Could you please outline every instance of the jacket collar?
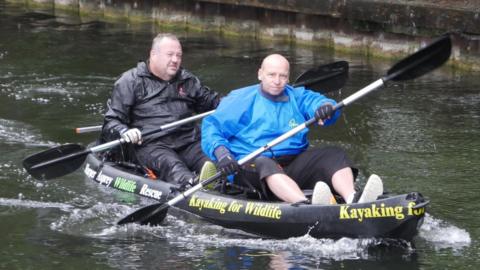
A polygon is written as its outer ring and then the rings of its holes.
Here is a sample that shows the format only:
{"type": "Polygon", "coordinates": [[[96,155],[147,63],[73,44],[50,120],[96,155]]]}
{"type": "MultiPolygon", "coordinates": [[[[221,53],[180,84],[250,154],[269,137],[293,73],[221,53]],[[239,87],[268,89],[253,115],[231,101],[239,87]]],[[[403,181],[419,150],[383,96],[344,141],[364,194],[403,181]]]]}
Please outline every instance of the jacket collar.
{"type": "Polygon", "coordinates": [[[260,83],[259,85],[259,91],[261,95],[271,101],[276,102],[287,102],[289,101],[289,97],[287,93],[286,94],[287,88],[286,86],[284,90],[281,94],[277,95],[272,95],[266,92],[262,89],[260,83]]]}
{"type": "MultiPolygon", "coordinates": [[[[149,61],[147,59],[146,61],[142,61],[137,63],[138,76],[142,77],[146,77],[153,78],[157,80],[164,81],[164,80],[158,77],[150,71],[148,65],[149,65],[149,61]]],[[[181,80],[182,81],[193,77],[193,74],[191,73],[187,70],[182,67],[181,66],[175,77],[170,80],[171,81],[181,80]]]]}

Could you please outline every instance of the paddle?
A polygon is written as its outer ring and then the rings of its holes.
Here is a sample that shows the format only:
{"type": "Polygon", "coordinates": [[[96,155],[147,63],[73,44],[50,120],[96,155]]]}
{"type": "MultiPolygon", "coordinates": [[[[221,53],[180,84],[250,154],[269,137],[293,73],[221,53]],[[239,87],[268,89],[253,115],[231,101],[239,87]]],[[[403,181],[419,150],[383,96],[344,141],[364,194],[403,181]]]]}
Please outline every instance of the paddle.
{"type": "MultiPolygon", "coordinates": [[[[292,86],[296,87],[300,86],[304,86],[307,88],[323,94],[339,90],[343,87],[348,78],[349,65],[347,61],[338,61],[329,64],[323,65],[309,69],[299,75],[292,86]]],[[[75,128],[75,133],[79,134],[83,133],[96,132],[101,131],[102,127],[100,124],[95,126],[90,126],[75,128]]]]}
{"type": "MultiPolygon", "coordinates": [[[[77,144],[68,144],[55,147],[49,149],[32,155],[24,159],[23,164],[24,167],[30,175],[39,180],[47,180],[62,176],[71,173],[80,167],[85,160],[88,154],[99,152],[115,147],[126,142],[123,138],[115,140],[86,149],[82,146],[77,144]]],[[[156,129],[142,133],[142,136],[145,137],[161,131],[182,125],[202,118],[214,112],[213,110],[204,113],[195,115],[169,124],[163,125],[156,129]]]]}
{"type": "MultiPolygon", "coordinates": [[[[82,146],[74,144],[61,145],[30,156],[23,161],[23,165],[27,172],[37,179],[42,180],[47,180],[62,176],[71,173],[77,169],[82,165],[88,154],[103,151],[125,143],[124,139],[120,139],[86,149],[82,146]]],[[[345,83],[348,77],[348,62],[343,61],[336,62],[316,67],[307,71],[299,76],[294,84],[295,87],[303,85],[323,93],[339,90],[345,83]]],[[[181,125],[193,121],[197,120],[214,112],[213,110],[205,113],[197,115],[169,124],[159,127],[159,128],[142,134],[143,137],[156,133],[160,131],[181,125]]],[[[101,130],[101,125],[97,127],[101,130]]]]}
{"type": "MultiPolygon", "coordinates": [[[[445,35],[434,41],[428,46],[407,57],[393,66],[387,73],[387,75],[356,92],[335,105],[334,110],[337,110],[355,101],[382,86],[389,80],[400,81],[413,79],[423,75],[432,70],[440,66],[449,59],[451,51],[451,41],[449,36],[445,35]]],[[[160,223],[165,217],[169,207],[174,205],[209,184],[221,177],[220,171],[212,177],[201,182],[189,189],[181,193],[165,203],[157,203],[142,208],[128,215],[116,223],[119,225],[135,222],[143,225],[150,224],[155,225],[160,223]]],[[[312,118],[291,130],[264,146],[258,149],[249,155],[239,160],[239,166],[258,156],[265,151],[297,133],[318,120],[319,119],[312,118]]]]}

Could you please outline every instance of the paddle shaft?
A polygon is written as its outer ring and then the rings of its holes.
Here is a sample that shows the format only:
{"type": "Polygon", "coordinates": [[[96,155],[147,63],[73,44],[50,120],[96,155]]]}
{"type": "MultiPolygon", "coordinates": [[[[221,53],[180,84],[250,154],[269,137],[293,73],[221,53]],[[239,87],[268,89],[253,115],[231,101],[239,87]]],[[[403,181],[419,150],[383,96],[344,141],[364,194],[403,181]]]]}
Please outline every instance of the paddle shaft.
{"type": "Polygon", "coordinates": [[[94,132],[101,131],[102,127],[102,125],[98,125],[94,126],[91,126],[75,128],[75,133],[79,134],[84,133],[94,132]]]}
{"type": "MultiPolygon", "coordinates": [[[[142,137],[145,137],[156,133],[165,130],[186,124],[187,123],[195,121],[203,118],[215,112],[215,109],[210,111],[199,114],[180,120],[167,124],[163,125],[156,129],[155,129],[142,133],[142,137]]],[[[123,138],[106,143],[90,148],[91,153],[94,153],[109,149],[126,142],[123,138]]]]}
{"type": "MultiPolygon", "coordinates": [[[[142,223],[150,218],[183,200],[204,187],[220,178],[223,174],[221,172],[217,172],[214,176],[199,183],[187,190],[181,193],[167,202],[159,205],[160,206],[144,217],[141,218],[140,222],[142,223]]],[[[299,125],[261,147],[238,161],[238,165],[241,166],[257,157],[261,154],[296,134],[318,120],[316,118],[312,118],[299,125]]],[[[384,85],[383,79],[379,79],[343,100],[334,106],[334,111],[339,109],[351,103],[368,94],[378,88],[384,85]]],[[[124,224],[127,218],[123,218],[118,224],[124,224]]]]}
{"type": "MultiPolygon", "coordinates": [[[[199,183],[187,190],[183,192],[171,199],[165,203],[159,204],[158,208],[151,212],[146,215],[139,220],[130,220],[130,215],[137,213],[135,212],[123,219],[118,222],[119,225],[131,222],[138,222],[143,223],[150,218],[176,204],[204,187],[220,178],[222,176],[222,172],[217,172],[215,175],[199,183]]],[[[238,161],[238,165],[241,166],[255,158],[265,151],[266,151],[294,135],[316,121],[316,119],[312,118],[300,125],[292,129],[251,153],[238,161]]]]}
{"type": "MultiPolygon", "coordinates": [[[[213,110],[200,114],[195,115],[191,117],[176,121],[172,123],[166,124],[158,128],[147,132],[141,135],[144,137],[160,131],[179,126],[193,121],[198,120],[213,113],[216,110],[213,110]]],[[[76,128],[75,131],[77,133],[84,133],[96,131],[100,131],[102,129],[102,125],[99,125],[95,126],[91,126],[76,128]]],[[[119,144],[123,143],[124,142],[119,142],[119,144]]]]}
{"type": "MultiPolygon", "coordinates": [[[[35,165],[30,168],[33,169],[37,169],[51,165],[59,162],[66,161],[90,154],[91,153],[95,153],[110,149],[127,142],[122,138],[95,146],[80,152],[74,153],[61,157],[49,160],[35,165]]],[[[156,129],[145,132],[142,135],[142,137],[147,136],[165,130],[179,126],[202,118],[213,113],[214,110],[203,113],[195,115],[175,122],[163,125],[156,129]]]]}
{"type": "MultiPolygon", "coordinates": [[[[282,142],[296,134],[302,130],[316,121],[316,119],[312,118],[300,125],[292,129],[263,146],[248,155],[244,157],[238,161],[238,165],[241,166],[257,157],[264,152],[270,149],[276,145],[282,142]]],[[[175,197],[167,202],[168,205],[171,206],[175,204],[185,198],[194,193],[205,186],[217,180],[222,174],[221,172],[217,172],[214,176],[199,183],[193,187],[175,197]]]]}

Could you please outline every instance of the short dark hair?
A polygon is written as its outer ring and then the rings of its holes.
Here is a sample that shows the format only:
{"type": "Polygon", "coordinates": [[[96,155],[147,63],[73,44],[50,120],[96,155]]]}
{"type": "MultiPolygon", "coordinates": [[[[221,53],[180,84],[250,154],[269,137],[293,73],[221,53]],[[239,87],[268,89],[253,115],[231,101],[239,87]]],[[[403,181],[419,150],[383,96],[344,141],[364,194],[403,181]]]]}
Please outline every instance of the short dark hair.
{"type": "Polygon", "coordinates": [[[153,40],[151,50],[155,49],[156,45],[160,42],[165,38],[168,38],[174,40],[179,41],[179,40],[176,35],[169,33],[159,33],[153,40]]]}

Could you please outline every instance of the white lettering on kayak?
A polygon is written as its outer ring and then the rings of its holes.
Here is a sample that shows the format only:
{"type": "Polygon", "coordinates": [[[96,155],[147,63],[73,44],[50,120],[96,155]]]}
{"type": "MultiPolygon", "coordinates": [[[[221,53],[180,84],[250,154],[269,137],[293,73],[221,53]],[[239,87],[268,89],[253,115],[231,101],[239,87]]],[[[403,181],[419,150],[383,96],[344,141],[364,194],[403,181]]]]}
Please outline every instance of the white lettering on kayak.
{"type": "Polygon", "coordinates": [[[91,168],[90,169],[90,164],[87,163],[84,169],[84,172],[87,176],[88,177],[101,184],[107,186],[109,186],[113,180],[113,178],[109,176],[103,174],[103,171],[100,171],[100,172],[95,179],[96,171],[91,168]]]}
{"type": "Polygon", "coordinates": [[[141,189],[139,193],[141,195],[152,198],[159,200],[161,199],[162,193],[162,192],[151,188],[146,184],[144,184],[141,189]]]}

